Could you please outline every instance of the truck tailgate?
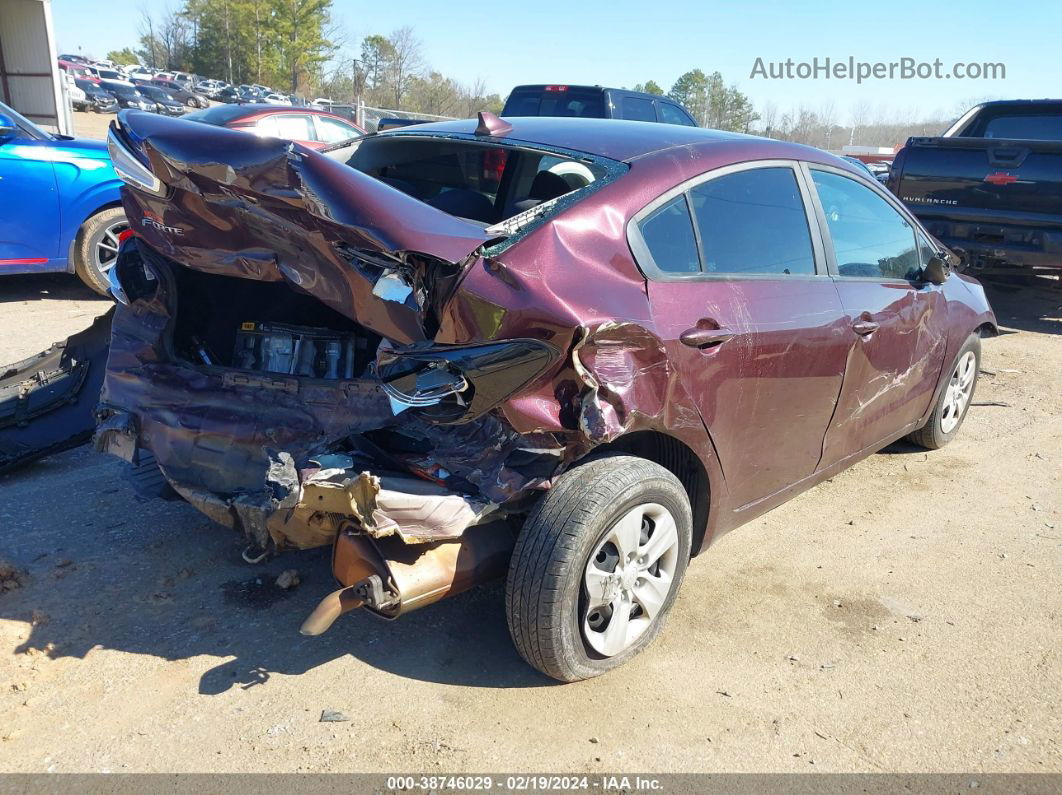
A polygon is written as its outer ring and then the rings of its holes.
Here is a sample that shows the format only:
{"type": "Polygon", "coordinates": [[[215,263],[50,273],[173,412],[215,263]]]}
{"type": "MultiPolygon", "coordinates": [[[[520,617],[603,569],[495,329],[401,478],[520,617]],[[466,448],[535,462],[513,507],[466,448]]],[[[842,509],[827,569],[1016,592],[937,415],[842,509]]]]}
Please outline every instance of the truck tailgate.
{"type": "Polygon", "coordinates": [[[1029,225],[1062,224],[1062,142],[951,137],[947,138],[911,138],[898,157],[888,184],[894,193],[919,215],[935,216],[934,207],[950,217],[1021,224],[1023,217],[1029,225]]]}

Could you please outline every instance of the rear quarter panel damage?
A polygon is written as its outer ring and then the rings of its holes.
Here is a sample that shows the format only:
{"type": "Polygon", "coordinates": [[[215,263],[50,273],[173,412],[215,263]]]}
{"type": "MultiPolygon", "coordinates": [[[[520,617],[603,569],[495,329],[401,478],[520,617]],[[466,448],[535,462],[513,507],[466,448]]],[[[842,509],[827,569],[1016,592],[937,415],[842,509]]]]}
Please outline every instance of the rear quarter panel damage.
{"type": "MultiPolygon", "coordinates": [[[[468,496],[474,513],[483,505],[515,505],[594,449],[635,431],[653,431],[679,439],[708,470],[713,489],[719,473],[709,436],[653,328],[644,281],[632,259],[623,229],[631,207],[652,198],[654,180],[647,173],[617,192],[613,183],[572,206],[495,256],[478,256],[483,231],[316,154],[282,142],[205,134],[171,134],[163,118],[137,124],[161,130],[140,143],[156,174],[174,189],[167,200],[127,189],[123,197],[140,253],[159,272],[162,288],[154,298],[119,308],[102,404],[104,412],[132,417],[105,424],[98,444],[104,448],[149,447],[176,488],[216,519],[240,527],[262,546],[269,540],[312,546],[326,522],[300,537],[290,523],[278,530],[277,513],[300,511],[314,456],[336,452],[352,454],[351,479],[381,463],[468,496]],[[254,280],[284,283],[379,334],[395,348],[417,343],[443,345],[520,337],[541,340],[563,354],[558,364],[518,395],[477,420],[459,425],[432,424],[407,411],[395,417],[374,378],[368,377],[325,385],[265,374],[242,374],[176,361],[168,346],[173,324],[173,271],[181,268],[254,280]],[[404,295],[376,289],[381,280],[398,276],[410,289],[404,295]]],[[[676,181],[699,157],[695,152],[672,155],[676,181]]]]}

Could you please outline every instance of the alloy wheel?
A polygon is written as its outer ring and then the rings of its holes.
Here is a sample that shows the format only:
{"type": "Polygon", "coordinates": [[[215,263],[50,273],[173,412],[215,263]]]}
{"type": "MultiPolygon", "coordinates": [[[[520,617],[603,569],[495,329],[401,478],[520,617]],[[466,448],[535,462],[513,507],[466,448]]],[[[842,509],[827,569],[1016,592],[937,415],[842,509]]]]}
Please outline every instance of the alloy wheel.
{"type": "Polygon", "coordinates": [[[679,540],[675,520],[667,509],[655,502],[635,506],[609,528],[588,559],[583,575],[584,595],[580,623],[584,638],[594,651],[606,657],[615,656],[634,644],[661,614],[674,584],[678,564],[679,540]]]}
{"type": "Polygon", "coordinates": [[[105,275],[115,264],[118,254],[120,242],[119,234],[128,228],[128,224],[124,219],[111,224],[105,228],[94,248],[93,254],[95,268],[101,274],[105,275]]]}
{"type": "Polygon", "coordinates": [[[967,351],[959,360],[946,388],[944,403],[940,421],[942,432],[946,434],[952,432],[961,419],[971,396],[976,373],[977,364],[975,354],[971,351],[967,351]]]}

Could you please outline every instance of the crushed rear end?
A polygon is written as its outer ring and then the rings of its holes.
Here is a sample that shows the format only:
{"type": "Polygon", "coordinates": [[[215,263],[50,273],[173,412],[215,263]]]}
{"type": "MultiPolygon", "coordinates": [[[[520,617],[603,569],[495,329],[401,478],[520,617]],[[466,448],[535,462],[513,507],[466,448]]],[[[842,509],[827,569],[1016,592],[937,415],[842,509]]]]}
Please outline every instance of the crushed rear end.
{"type": "Polygon", "coordinates": [[[214,520],[244,533],[252,561],[276,550],[334,544],[333,568],[341,587],[306,621],[304,632],[321,633],[342,611],[364,605],[387,618],[420,607],[504,571],[515,537],[509,518],[525,510],[534,493],[591,446],[528,427],[517,428],[496,407],[562,367],[571,381],[571,351],[580,334],[578,320],[543,322],[526,337],[499,334],[499,308],[477,304],[459,334],[437,342],[441,319],[470,268],[491,266],[485,249],[504,232],[445,213],[382,182],[296,144],[146,114],[124,113],[112,127],[110,145],[115,167],[130,186],[122,194],[134,237],[124,245],[112,276],[112,291],[119,297],[100,409],[96,446],[135,464],[157,465],[174,492],[214,520]]]}

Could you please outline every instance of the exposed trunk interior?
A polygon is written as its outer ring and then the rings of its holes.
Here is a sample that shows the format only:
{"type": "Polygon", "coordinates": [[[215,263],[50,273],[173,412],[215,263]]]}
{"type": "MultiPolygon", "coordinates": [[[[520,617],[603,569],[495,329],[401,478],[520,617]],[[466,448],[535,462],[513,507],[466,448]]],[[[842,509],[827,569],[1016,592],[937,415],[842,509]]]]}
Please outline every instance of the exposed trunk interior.
{"type": "Polygon", "coordinates": [[[308,295],[295,291],[287,283],[259,281],[206,273],[182,267],[174,269],[179,298],[173,341],[173,352],[183,360],[197,364],[332,380],[356,378],[364,375],[375,356],[380,337],[308,295]]]}

